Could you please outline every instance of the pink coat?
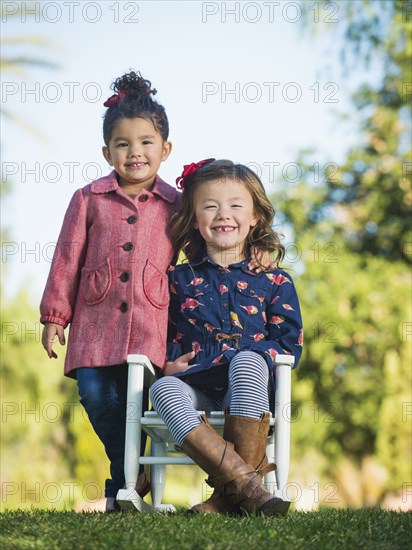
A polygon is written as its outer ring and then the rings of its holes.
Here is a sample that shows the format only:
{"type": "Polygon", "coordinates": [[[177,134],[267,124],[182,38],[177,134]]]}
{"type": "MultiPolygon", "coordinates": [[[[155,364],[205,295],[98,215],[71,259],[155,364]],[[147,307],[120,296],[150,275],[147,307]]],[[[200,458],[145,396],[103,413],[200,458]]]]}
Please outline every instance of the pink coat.
{"type": "Polygon", "coordinates": [[[53,322],[65,327],[70,323],[70,328],[64,373],[73,378],[77,367],[106,366],[124,363],[129,353],[146,354],[154,364],[163,367],[165,354],[169,297],[166,270],[172,258],[172,247],[168,234],[171,216],[178,210],[180,194],[157,176],[152,191],[143,190],[133,199],[124,194],[118,184],[114,170],[110,175],[99,179],[76,191],[66,213],[40,307],[41,322],[53,322]]]}

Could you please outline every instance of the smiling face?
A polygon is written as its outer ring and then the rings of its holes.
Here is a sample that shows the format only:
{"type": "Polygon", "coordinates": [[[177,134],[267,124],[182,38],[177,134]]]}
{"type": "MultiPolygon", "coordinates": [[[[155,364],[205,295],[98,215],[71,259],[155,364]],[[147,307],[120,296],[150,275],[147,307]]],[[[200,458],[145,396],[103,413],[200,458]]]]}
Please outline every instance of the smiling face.
{"type": "Polygon", "coordinates": [[[119,183],[126,192],[132,192],[136,193],[141,189],[151,189],[161,162],[167,159],[171,150],[171,143],[163,140],[151,122],[142,118],[121,118],[114,128],[108,146],[103,147],[103,154],[108,163],[117,171],[119,183]]]}
{"type": "Polygon", "coordinates": [[[258,220],[254,210],[253,199],[245,184],[238,181],[226,178],[222,180],[215,180],[202,184],[196,192],[195,199],[195,227],[200,233],[206,243],[208,255],[221,265],[226,265],[240,261],[244,259],[244,246],[251,227],[255,226],[258,220]]]}

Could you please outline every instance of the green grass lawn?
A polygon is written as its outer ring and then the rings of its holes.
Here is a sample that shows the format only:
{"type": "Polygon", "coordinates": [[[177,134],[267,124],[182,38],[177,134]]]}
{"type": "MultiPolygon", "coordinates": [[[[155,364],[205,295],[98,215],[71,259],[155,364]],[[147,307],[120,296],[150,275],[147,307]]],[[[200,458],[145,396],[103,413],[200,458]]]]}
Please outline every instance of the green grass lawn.
{"type": "Polygon", "coordinates": [[[60,512],[33,509],[32,511],[6,511],[0,515],[0,547],[6,549],[75,549],[118,550],[122,549],[169,550],[199,549],[203,550],[256,549],[360,549],[401,549],[410,547],[412,528],[412,513],[375,510],[323,510],[319,512],[292,512],[285,518],[202,516],[193,515],[181,510],[174,514],[122,512],[117,514],[60,512]]]}

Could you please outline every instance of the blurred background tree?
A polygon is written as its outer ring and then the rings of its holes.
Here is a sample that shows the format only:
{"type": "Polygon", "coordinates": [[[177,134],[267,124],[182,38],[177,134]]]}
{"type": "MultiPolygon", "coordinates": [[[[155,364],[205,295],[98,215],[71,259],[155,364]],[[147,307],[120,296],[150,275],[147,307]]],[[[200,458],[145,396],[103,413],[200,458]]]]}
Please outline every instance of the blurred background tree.
{"type": "MultiPolygon", "coordinates": [[[[411,100],[412,88],[411,61],[411,16],[404,1],[357,1],[339,2],[345,24],[343,61],[355,58],[367,68],[372,63],[381,63],[382,77],[377,87],[363,84],[353,97],[361,133],[359,144],[347,152],[346,158],[339,168],[333,162],[325,166],[323,181],[314,184],[314,168],[318,152],[302,151],[299,163],[302,168],[302,177],[296,185],[282,185],[282,192],[273,197],[277,208],[293,228],[299,271],[298,288],[306,327],[303,361],[296,374],[294,397],[296,404],[294,432],[294,458],[305,455],[316,473],[337,484],[338,501],[357,506],[378,504],[389,491],[400,490],[411,482],[411,422],[406,412],[411,400],[411,260],[412,256],[411,219],[411,100]]],[[[305,481],[310,484],[310,469],[305,481]]]]}
{"type": "MultiPolygon", "coordinates": [[[[49,361],[41,345],[41,329],[38,310],[31,304],[28,292],[23,289],[11,299],[5,298],[2,284],[7,275],[7,265],[3,257],[1,267],[0,305],[1,325],[0,392],[2,407],[1,452],[1,504],[7,503],[7,507],[52,506],[72,505],[77,501],[94,501],[103,497],[105,476],[108,470],[108,461],[97,441],[86,415],[82,414],[75,383],[62,376],[64,354],[62,350],[57,361],[49,361]]],[[[1,37],[0,73],[19,79],[29,79],[34,66],[56,71],[60,66],[51,60],[52,46],[46,39],[36,35],[25,36],[1,37]],[[20,53],[30,51],[29,55],[20,53]]],[[[23,127],[38,139],[43,139],[42,134],[30,122],[20,117],[18,113],[9,111],[2,106],[0,115],[23,127]]],[[[2,255],[20,247],[13,241],[12,228],[1,226],[2,255]]],[[[10,181],[1,181],[1,198],[3,205],[12,191],[10,181]]],[[[7,14],[7,19],[21,17],[20,10],[16,8],[14,15],[7,14]]],[[[1,4],[2,19],[5,5],[1,4]]],[[[24,9],[31,9],[28,2],[24,9]]]]}

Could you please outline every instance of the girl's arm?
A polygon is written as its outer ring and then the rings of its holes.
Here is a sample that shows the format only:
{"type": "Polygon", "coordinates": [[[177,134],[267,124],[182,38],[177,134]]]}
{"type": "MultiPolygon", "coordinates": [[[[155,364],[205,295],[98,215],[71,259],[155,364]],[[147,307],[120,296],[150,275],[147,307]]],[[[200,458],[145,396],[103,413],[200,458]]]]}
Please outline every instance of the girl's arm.
{"type": "Polygon", "coordinates": [[[42,341],[49,357],[54,357],[50,341],[51,336],[58,335],[60,341],[63,342],[60,329],[53,329],[52,325],[65,328],[72,319],[86,248],[87,236],[87,213],[86,202],[81,188],[74,195],[66,212],[61,231],[58,239],[46,285],[40,305],[41,323],[50,325],[44,327],[42,341]]]}
{"type": "Polygon", "coordinates": [[[177,332],[176,323],[181,313],[181,308],[176,289],[176,282],[174,276],[174,270],[172,266],[168,271],[170,296],[169,311],[168,333],[167,338],[167,355],[163,370],[163,375],[166,376],[182,372],[190,368],[189,361],[193,359],[196,353],[192,351],[183,354],[182,344],[181,343],[183,335],[177,332]]]}
{"type": "Polygon", "coordinates": [[[299,302],[294,284],[289,274],[283,271],[275,271],[274,274],[266,274],[267,278],[275,277],[276,281],[273,285],[270,303],[266,311],[267,321],[267,325],[269,333],[268,340],[273,342],[273,346],[276,352],[281,354],[285,353],[295,356],[295,363],[294,368],[296,368],[302,353],[303,337],[303,328],[299,302]]]}

